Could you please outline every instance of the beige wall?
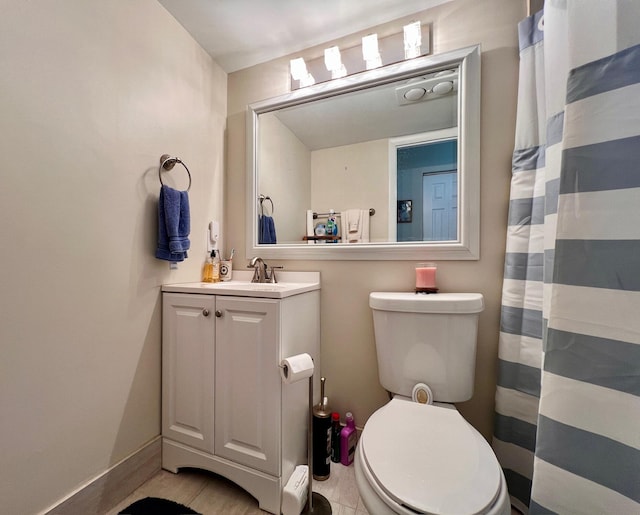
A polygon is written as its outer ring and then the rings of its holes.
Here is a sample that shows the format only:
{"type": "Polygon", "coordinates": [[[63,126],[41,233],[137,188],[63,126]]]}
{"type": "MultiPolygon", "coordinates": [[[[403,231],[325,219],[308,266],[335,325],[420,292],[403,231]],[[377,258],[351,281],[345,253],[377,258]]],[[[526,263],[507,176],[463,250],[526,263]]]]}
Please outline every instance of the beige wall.
{"type": "Polygon", "coordinates": [[[328,212],[330,208],[340,212],[351,208],[363,209],[376,208],[376,216],[370,219],[370,238],[371,242],[388,241],[389,182],[388,175],[388,156],[389,142],[385,138],[366,142],[318,150],[311,152],[311,209],[317,212],[328,212]]]}
{"type": "Polygon", "coordinates": [[[259,193],[271,198],[273,205],[268,201],[263,203],[264,214],[273,215],[278,242],[299,242],[306,229],[306,218],[300,213],[305,213],[310,204],[311,178],[311,152],[274,114],[266,113],[260,116],[261,137],[258,153],[259,159],[258,166],[264,173],[260,175],[259,193]]]}
{"type": "MultiPolygon", "coordinates": [[[[2,1],[0,21],[0,186],[2,265],[0,273],[0,514],[33,514],[47,508],[160,434],[160,284],[198,279],[204,256],[206,220],[223,215],[223,146],[226,115],[226,75],[156,1],[70,0],[47,2],[2,1]],[[194,179],[190,194],[192,222],[190,258],[175,271],[154,257],[157,230],[158,160],[164,152],[180,156],[189,166],[194,179]]],[[[183,169],[164,174],[166,182],[183,189],[187,182],[183,169]]]]}
{"type": "MultiPolygon", "coordinates": [[[[496,376],[500,299],[503,269],[511,161],[514,137],[518,58],[517,43],[517,22],[525,16],[525,2],[509,0],[457,0],[383,27],[378,34],[398,32],[404,22],[416,19],[432,24],[433,50],[438,53],[480,43],[482,47],[481,172],[481,260],[469,262],[444,261],[439,263],[438,284],[443,291],[484,293],[486,308],[480,319],[475,391],[474,399],[460,405],[462,414],[488,438],[491,434],[496,376]]],[[[361,426],[373,411],[386,402],[387,396],[378,383],[371,314],[368,305],[368,293],[375,290],[410,290],[414,285],[414,262],[402,261],[369,262],[339,261],[283,261],[288,270],[320,270],[322,279],[321,308],[322,335],[321,372],[327,379],[327,392],[332,409],[341,411],[352,410],[357,424],[361,426]]],[[[247,104],[288,92],[288,57],[229,74],[226,196],[231,200],[226,211],[226,229],[230,244],[236,247],[240,257],[245,256],[245,109],[247,104]]],[[[326,44],[295,54],[309,59],[320,57],[326,44]]],[[[345,47],[359,40],[360,35],[337,42],[345,47]]]]}

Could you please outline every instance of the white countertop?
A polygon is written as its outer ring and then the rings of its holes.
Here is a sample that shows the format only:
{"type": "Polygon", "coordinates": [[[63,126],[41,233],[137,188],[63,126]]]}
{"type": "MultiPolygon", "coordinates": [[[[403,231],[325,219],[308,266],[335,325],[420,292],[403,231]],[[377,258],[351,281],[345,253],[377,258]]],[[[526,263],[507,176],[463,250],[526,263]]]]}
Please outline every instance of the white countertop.
{"type": "Polygon", "coordinates": [[[238,296],[261,298],[284,298],[303,293],[320,289],[320,272],[312,272],[276,271],[277,283],[252,283],[253,271],[232,271],[232,280],[215,283],[206,283],[202,282],[167,284],[162,286],[162,291],[167,292],[238,296]]]}

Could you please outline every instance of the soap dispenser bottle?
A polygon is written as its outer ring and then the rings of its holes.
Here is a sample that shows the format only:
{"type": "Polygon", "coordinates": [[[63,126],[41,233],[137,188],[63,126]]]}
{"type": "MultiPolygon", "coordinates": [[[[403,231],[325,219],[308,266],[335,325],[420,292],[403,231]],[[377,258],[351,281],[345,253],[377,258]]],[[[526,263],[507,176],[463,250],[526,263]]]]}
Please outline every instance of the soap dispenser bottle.
{"type": "Polygon", "coordinates": [[[214,282],[214,274],[213,276],[214,268],[214,258],[215,252],[213,249],[210,254],[207,258],[204,265],[203,269],[202,282],[209,283],[214,282]]]}
{"type": "Polygon", "coordinates": [[[221,282],[220,275],[220,266],[221,262],[220,261],[219,253],[212,249],[212,260],[213,258],[212,267],[212,276],[213,282],[221,282]]]}

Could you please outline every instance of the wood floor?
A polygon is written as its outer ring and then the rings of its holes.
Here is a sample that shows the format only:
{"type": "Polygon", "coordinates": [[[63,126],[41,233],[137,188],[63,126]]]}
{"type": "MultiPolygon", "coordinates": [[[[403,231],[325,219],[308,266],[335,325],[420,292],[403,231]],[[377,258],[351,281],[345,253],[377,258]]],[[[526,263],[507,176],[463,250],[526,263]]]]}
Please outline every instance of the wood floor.
{"type": "MultiPolygon", "coordinates": [[[[103,515],[115,515],[135,501],[147,497],[158,497],[168,499],[190,507],[204,515],[246,515],[267,513],[259,509],[257,501],[241,488],[230,481],[217,475],[203,471],[191,469],[181,471],[177,474],[162,470],[135,491],[128,498],[103,515]]],[[[318,492],[330,501],[333,515],[364,515],[368,513],[360,500],[355,482],[354,465],[347,467],[332,462],[330,478],[322,482],[314,481],[314,491],[318,492]]]]}

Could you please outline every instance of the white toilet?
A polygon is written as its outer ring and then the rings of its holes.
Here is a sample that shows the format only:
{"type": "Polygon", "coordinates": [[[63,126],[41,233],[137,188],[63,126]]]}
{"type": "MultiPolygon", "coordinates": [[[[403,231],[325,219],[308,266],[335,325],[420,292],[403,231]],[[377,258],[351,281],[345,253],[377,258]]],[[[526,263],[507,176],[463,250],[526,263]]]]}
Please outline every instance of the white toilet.
{"type": "Polygon", "coordinates": [[[372,515],[397,514],[422,514],[455,515],[474,514],[509,515],[511,510],[505,479],[493,451],[482,435],[467,422],[450,403],[468,400],[473,394],[478,316],[484,307],[482,295],[469,293],[443,293],[432,295],[421,295],[413,293],[374,293],[369,294],[373,316],[380,382],[393,396],[392,400],[373,414],[366,423],[356,450],[355,470],[358,489],[366,508],[372,515]]]}

